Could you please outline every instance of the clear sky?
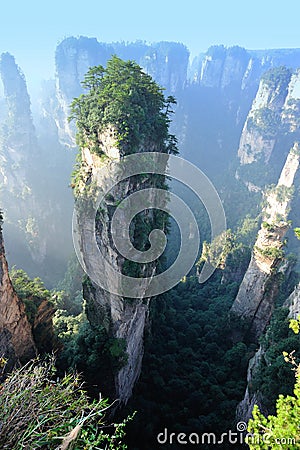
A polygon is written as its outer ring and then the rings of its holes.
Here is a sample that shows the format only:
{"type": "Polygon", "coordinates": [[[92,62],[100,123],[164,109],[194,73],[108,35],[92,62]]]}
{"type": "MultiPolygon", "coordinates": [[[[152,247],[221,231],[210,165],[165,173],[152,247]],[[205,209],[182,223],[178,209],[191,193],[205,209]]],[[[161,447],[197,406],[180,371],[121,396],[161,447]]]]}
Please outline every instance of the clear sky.
{"type": "Polygon", "coordinates": [[[54,72],[54,54],[56,45],[65,37],[82,35],[96,38],[100,41],[110,42],[119,40],[132,41],[139,39],[154,42],[164,40],[183,42],[194,55],[204,51],[212,44],[238,45],[251,49],[300,47],[300,0],[292,0],[281,2],[266,0],[249,0],[245,1],[231,0],[150,0],[146,1],[130,0],[38,0],[2,0],[0,8],[1,19],[0,32],[0,52],[7,51],[13,54],[28,79],[51,78],[54,72]]]}

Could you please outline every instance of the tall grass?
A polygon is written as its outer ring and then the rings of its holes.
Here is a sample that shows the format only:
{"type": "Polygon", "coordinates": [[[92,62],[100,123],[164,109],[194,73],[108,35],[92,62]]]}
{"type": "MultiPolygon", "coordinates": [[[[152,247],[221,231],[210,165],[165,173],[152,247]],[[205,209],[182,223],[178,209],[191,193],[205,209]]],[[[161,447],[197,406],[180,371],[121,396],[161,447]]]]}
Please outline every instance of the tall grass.
{"type": "Polygon", "coordinates": [[[0,388],[0,448],[11,450],[30,450],[41,449],[68,450],[109,449],[122,450],[127,448],[122,442],[126,420],[118,424],[105,425],[105,413],[110,407],[107,401],[101,398],[97,401],[90,401],[77,374],[69,374],[60,379],[54,379],[56,373],[53,356],[46,361],[35,360],[20,368],[13,371],[6,379],[0,388]]]}

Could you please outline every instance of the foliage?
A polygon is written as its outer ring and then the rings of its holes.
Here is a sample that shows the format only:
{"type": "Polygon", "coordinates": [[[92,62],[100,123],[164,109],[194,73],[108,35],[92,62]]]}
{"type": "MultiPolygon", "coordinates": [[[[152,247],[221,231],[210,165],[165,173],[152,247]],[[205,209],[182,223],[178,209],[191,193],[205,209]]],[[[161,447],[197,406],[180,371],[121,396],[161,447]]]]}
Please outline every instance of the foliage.
{"type": "Polygon", "coordinates": [[[250,247],[252,247],[256,239],[257,234],[258,230],[258,224],[259,222],[257,217],[251,217],[250,215],[246,215],[241,224],[237,229],[236,234],[236,240],[243,245],[250,247]]]}
{"type": "Polygon", "coordinates": [[[102,155],[100,133],[109,128],[112,136],[116,140],[116,144],[123,155],[138,152],[141,145],[150,151],[154,146],[157,151],[168,153],[177,153],[176,138],[168,133],[169,117],[172,112],[171,105],[176,103],[174,97],[165,98],[160,87],[133,61],[124,61],[114,55],[107,63],[107,67],[97,66],[89,69],[82,84],[88,92],[74,99],[71,106],[70,120],[76,120],[78,131],[77,136],[78,144],[82,147],[88,147],[93,151],[102,155]]]}
{"type": "Polygon", "coordinates": [[[64,293],[61,291],[49,291],[44,285],[40,278],[31,279],[23,270],[13,267],[10,273],[12,283],[17,294],[24,304],[26,315],[31,326],[34,341],[38,351],[40,354],[49,353],[56,347],[56,343],[53,330],[53,317],[55,313],[58,300],[63,301],[64,293]]]}
{"type": "Polygon", "coordinates": [[[58,309],[65,310],[69,315],[76,316],[83,312],[83,307],[82,283],[83,271],[81,267],[77,258],[76,254],[73,254],[68,263],[67,270],[62,281],[58,284],[58,288],[61,295],[56,294],[55,303],[58,309]]]}
{"type": "MultiPolygon", "coordinates": [[[[260,411],[257,405],[254,406],[252,413],[253,417],[248,424],[248,431],[251,435],[246,439],[251,450],[261,449],[300,448],[300,435],[299,431],[300,415],[300,367],[294,356],[294,350],[290,354],[284,350],[283,354],[285,362],[290,362],[294,367],[296,378],[293,392],[295,396],[289,395],[285,396],[281,394],[278,398],[276,404],[276,415],[270,415],[266,418],[260,411]]],[[[294,320],[290,322],[290,326],[298,335],[299,331],[299,321],[294,320]]]]}
{"type": "Polygon", "coordinates": [[[290,321],[289,328],[291,328],[295,334],[299,334],[300,326],[300,322],[298,317],[298,320],[294,319],[291,319],[290,321]]]}
{"type": "Polygon", "coordinates": [[[277,201],[283,203],[283,202],[290,201],[294,193],[294,186],[289,187],[284,185],[278,185],[275,190],[276,198],[277,201]]]}
{"type": "Polygon", "coordinates": [[[275,67],[270,69],[262,75],[262,80],[269,88],[273,90],[277,88],[279,88],[278,89],[283,87],[287,88],[288,83],[289,83],[291,76],[291,70],[286,67],[287,66],[278,66],[280,67],[275,67]]]}
{"type": "Polygon", "coordinates": [[[44,298],[50,299],[51,295],[50,291],[46,289],[41,279],[37,278],[32,279],[28,276],[24,270],[13,267],[10,273],[10,277],[14,287],[17,293],[20,298],[44,298]]]}
{"type": "Polygon", "coordinates": [[[280,114],[267,107],[264,107],[259,109],[255,110],[253,117],[249,117],[247,124],[247,128],[249,131],[256,130],[262,134],[265,139],[270,139],[274,138],[277,134],[280,128],[281,122],[280,114]]]}
{"type": "Polygon", "coordinates": [[[234,241],[234,236],[231,230],[227,230],[215,238],[212,243],[203,242],[203,248],[202,253],[197,265],[199,265],[203,262],[207,261],[215,267],[224,267],[228,254],[233,251],[234,241]]]}
{"type": "Polygon", "coordinates": [[[260,248],[256,246],[255,245],[255,250],[259,253],[264,257],[270,259],[282,259],[284,256],[284,250],[280,248],[271,246],[264,248],[260,248]]]}
{"type": "Polygon", "coordinates": [[[127,448],[122,442],[126,420],[119,424],[105,425],[105,412],[109,407],[107,400],[90,401],[77,374],[66,375],[61,379],[54,380],[55,370],[53,357],[49,360],[42,362],[38,360],[29,363],[25,366],[11,373],[1,387],[0,406],[2,413],[0,435],[0,442],[1,448],[20,449],[58,449],[58,445],[61,450],[74,449],[101,449],[105,448],[119,450],[127,448]]]}
{"type": "Polygon", "coordinates": [[[295,229],[294,227],[294,232],[297,238],[300,240],[300,228],[296,227],[295,229]]]}
{"type": "Polygon", "coordinates": [[[85,314],[81,314],[77,316],[70,316],[64,311],[58,311],[54,321],[55,331],[62,346],[62,350],[58,356],[58,362],[59,372],[62,373],[71,368],[80,371],[83,375],[88,384],[91,393],[94,394],[97,387],[107,394],[112,394],[112,381],[114,374],[122,368],[127,362],[128,356],[126,352],[126,344],[124,339],[111,337],[107,330],[102,326],[92,327],[87,319],[85,314]]]}
{"type": "Polygon", "coordinates": [[[216,273],[207,283],[200,285],[196,277],[188,277],[175,288],[154,300],[151,305],[151,316],[152,328],[146,339],[145,352],[141,377],[128,408],[128,414],[133,410],[138,411],[135,421],[128,427],[128,444],[131,449],[149,449],[157,448],[156,435],[165,427],[175,432],[222,432],[230,428],[234,419],[235,409],[245,390],[247,364],[252,351],[245,342],[232,340],[232,327],[239,331],[246,325],[240,322],[236,324],[229,318],[228,313],[239,286],[233,283],[229,285],[220,284],[220,273],[216,273]],[[144,429],[143,436],[140,436],[139,429],[144,429]]]}
{"type": "Polygon", "coordinates": [[[300,354],[300,344],[299,337],[294,334],[288,326],[289,322],[287,316],[288,310],[283,308],[278,308],[274,313],[266,333],[261,339],[261,344],[263,351],[263,356],[252,380],[252,387],[253,391],[259,391],[262,395],[264,399],[264,404],[269,411],[273,412],[276,400],[279,395],[291,395],[293,390],[294,380],[293,373],[284,361],[281,353],[286,352],[290,353],[294,350],[300,354]]]}
{"type": "Polygon", "coordinates": [[[250,248],[254,242],[256,237],[258,225],[258,218],[251,218],[248,214],[234,233],[232,230],[228,229],[220,235],[215,238],[210,244],[205,241],[203,243],[202,253],[197,264],[198,267],[203,262],[208,261],[215,267],[225,269],[226,273],[233,272],[238,268],[243,270],[246,269],[249,263],[251,252],[250,248]]]}

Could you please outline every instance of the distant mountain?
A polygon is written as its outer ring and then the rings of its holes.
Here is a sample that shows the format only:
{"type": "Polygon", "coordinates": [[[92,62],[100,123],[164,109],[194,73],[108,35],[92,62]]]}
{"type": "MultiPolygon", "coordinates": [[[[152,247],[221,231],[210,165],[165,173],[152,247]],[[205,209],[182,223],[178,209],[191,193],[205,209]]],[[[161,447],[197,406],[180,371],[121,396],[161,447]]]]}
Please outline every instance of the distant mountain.
{"type": "MultiPolygon", "coordinates": [[[[269,107],[265,100],[261,99],[261,106],[257,106],[264,84],[261,78],[271,68],[286,67],[293,75],[282,96],[282,107],[277,103],[277,112],[281,117],[282,126],[278,129],[272,152],[260,177],[260,188],[269,183],[276,183],[292,140],[291,133],[297,133],[296,129],[286,134],[283,126],[298,127],[297,123],[286,125],[292,120],[291,109],[297,114],[297,87],[293,90],[292,85],[297,86],[297,69],[300,65],[300,49],[288,49],[256,51],[235,47],[214,46],[190,62],[188,49],[182,44],[171,42],[162,42],[150,45],[143,42],[127,43],[100,43],[95,38],[71,37],[62,41],[56,48],[56,79],[44,82],[38,98],[33,99],[38,108],[35,112],[33,125],[25,79],[10,55],[2,56],[1,74],[5,97],[0,98],[0,118],[2,122],[2,160],[1,164],[2,186],[6,192],[3,205],[7,215],[6,227],[10,229],[7,237],[8,259],[19,265],[31,265],[31,271],[44,275],[51,272],[51,282],[58,278],[72,249],[70,228],[72,209],[72,195],[68,185],[74,163],[75,133],[74,124],[68,122],[69,106],[72,100],[83,92],[81,82],[88,68],[95,65],[104,65],[113,53],[124,59],[135,59],[168,93],[177,97],[177,105],[173,119],[171,131],[178,137],[180,154],[201,168],[214,182],[224,202],[229,226],[236,224],[250,210],[257,211],[257,205],[261,197],[255,178],[257,162],[253,161],[245,165],[247,146],[258,129],[249,132],[250,123],[256,110],[269,107]],[[14,201],[6,202],[12,190],[20,192],[14,195],[14,201]],[[13,128],[12,121],[18,121],[18,128],[13,128]],[[39,237],[30,243],[30,235],[39,237]],[[17,251],[13,243],[16,239],[18,243],[17,251]],[[9,107],[11,120],[7,122],[9,107]],[[26,212],[23,206],[26,195],[26,212]],[[47,198],[42,194],[47,191],[47,198]]],[[[261,146],[266,149],[270,140],[260,137],[261,146]]],[[[252,152],[258,154],[257,146],[252,152]]]]}

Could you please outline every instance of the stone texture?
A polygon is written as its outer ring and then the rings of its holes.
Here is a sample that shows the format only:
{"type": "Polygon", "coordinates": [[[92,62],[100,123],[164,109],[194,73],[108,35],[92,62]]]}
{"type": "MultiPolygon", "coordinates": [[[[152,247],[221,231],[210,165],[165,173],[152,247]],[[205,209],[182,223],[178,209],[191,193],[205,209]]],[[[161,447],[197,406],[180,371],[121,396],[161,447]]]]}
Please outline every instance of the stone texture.
{"type": "Polygon", "coordinates": [[[18,297],[13,288],[9,275],[7,262],[5,256],[1,225],[0,228],[0,355],[9,359],[7,368],[11,368],[17,361],[24,362],[36,355],[36,348],[33,339],[31,328],[25,313],[25,307],[23,303],[18,297]]]}
{"type": "Polygon", "coordinates": [[[232,307],[231,311],[235,314],[250,321],[251,329],[257,339],[264,330],[270,319],[274,307],[274,303],[278,290],[278,286],[276,274],[281,270],[285,270],[282,264],[282,258],[267,252],[271,249],[280,251],[283,246],[283,239],[288,228],[287,220],[291,198],[288,194],[282,198],[278,198],[278,189],[289,188],[293,185],[294,178],[299,166],[299,154],[298,143],[295,143],[288,156],[280,176],[276,190],[272,190],[266,197],[266,206],[263,213],[263,222],[256,241],[249,266],[246,272],[232,307]]]}
{"type": "MultiPolygon", "coordinates": [[[[148,317],[150,300],[145,294],[147,286],[142,290],[140,298],[130,299],[111,293],[116,287],[116,281],[103,269],[102,276],[106,279],[113,289],[108,292],[90,280],[84,286],[84,297],[87,302],[87,315],[92,327],[104,326],[109,336],[125,340],[128,359],[127,364],[115,374],[115,390],[114,394],[122,403],[126,403],[131,396],[134,385],[140,374],[144,348],[144,332],[148,317]]],[[[101,214],[96,221],[96,238],[99,247],[112,268],[122,274],[124,259],[117,250],[112,239],[110,225],[115,205],[115,199],[123,199],[140,188],[139,181],[130,178],[121,182],[111,191],[114,198],[106,198],[101,205],[101,214]]],[[[98,169],[104,166],[109,167],[109,176],[113,177],[113,169],[110,163],[114,159],[121,160],[121,154],[117,147],[114,129],[110,127],[99,136],[99,141],[106,158],[100,157],[86,148],[82,148],[82,182],[79,189],[83,192],[86,185],[97,185],[105,188],[106,179],[98,176],[98,169]]],[[[91,256],[93,252],[83,230],[93,230],[93,222],[83,210],[78,216],[80,239],[80,251],[87,271],[90,275],[93,267],[97,267],[97,254],[92,264],[86,260],[85,255],[91,256]]],[[[151,277],[156,271],[156,261],[142,267],[140,277],[151,277]]],[[[151,187],[151,175],[144,178],[143,187],[151,187]]],[[[147,218],[153,224],[153,211],[149,210],[147,218]]],[[[145,145],[140,151],[148,151],[149,147],[145,145]]]]}
{"type": "Polygon", "coordinates": [[[254,405],[258,405],[259,408],[262,413],[267,413],[264,408],[262,396],[259,392],[253,391],[252,387],[252,380],[257,369],[263,357],[263,352],[261,346],[255,354],[250,360],[249,362],[247,374],[247,387],[245,393],[244,398],[239,404],[237,408],[236,417],[237,422],[241,421],[248,422],[252,417],[252,412],[254,405]]]}

